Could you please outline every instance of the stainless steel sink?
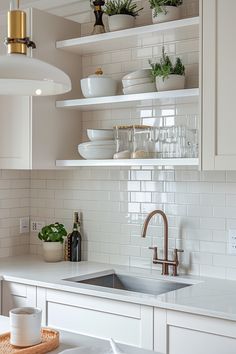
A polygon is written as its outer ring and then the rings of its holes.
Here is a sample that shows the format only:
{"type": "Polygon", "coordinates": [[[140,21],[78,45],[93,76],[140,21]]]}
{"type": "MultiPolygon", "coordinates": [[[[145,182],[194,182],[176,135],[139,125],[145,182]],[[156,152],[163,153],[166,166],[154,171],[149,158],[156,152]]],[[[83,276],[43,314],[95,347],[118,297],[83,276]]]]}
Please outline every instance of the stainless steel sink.
{"type": "Polygon", "coordinates": [[[125,275],[112,272],[109,274],[101,275],[101,273],[91,275],[86,278],[82,277],[78,277],[66,279],[64,280],[88,285],[109,288],[117,289],[125,291],[130,291],[134,292],[147,294],[158,295],[193,285],[191,284],[171,281],[165,280],[160,280],[141,277],[130,275],[125,275]]]}

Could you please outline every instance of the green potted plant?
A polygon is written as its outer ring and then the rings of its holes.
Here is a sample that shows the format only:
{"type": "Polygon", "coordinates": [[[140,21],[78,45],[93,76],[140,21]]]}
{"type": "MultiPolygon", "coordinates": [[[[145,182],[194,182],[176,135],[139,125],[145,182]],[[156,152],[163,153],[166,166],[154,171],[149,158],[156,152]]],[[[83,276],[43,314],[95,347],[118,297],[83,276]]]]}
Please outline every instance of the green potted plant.
{"type": "Polygon", "coordinates": [[[159,23],[169,21],[176,20],[180,18],[180,7],[183,3],[183,0],[149,0],[150,6],[152,10],[152,22],[155,23],[159,23]]]}
{"type": "Polygon", "coordinates": [[[67,235],[67,232],[63,224],[56,222],[56,223],[45,226],[42,229],[38,235],[38,237],[42,242],[43,240],[43,250],[44,260],[48,262],[57,262],[62,260],[63,252],[63,245],[64,239],[67,235]]]}
{"type": "Polygon", "coordinates": [[[149,60],[151,68],[151,74],[156,84],[157,91],[166,91],[171,90],[184,89],[185,85],[185,68],[180,58],[177,58],[174,65],[173,65],[169,56],[165,52],[165,50],[163,46],[162,56],[159,62],[153,63],[149,60]]]}
{"type": "Polygon", "coordinates": [[[139,15],[139,13],[143,8],[138,9],[137,4],[132,1],[134,0],[108,0],[105,5],[104,12],[104,13],[108,15],[108,20],[109,30],[111,31],[115,31],[129,28],[134,27],[135,22],[135,18],[139,15]]]}

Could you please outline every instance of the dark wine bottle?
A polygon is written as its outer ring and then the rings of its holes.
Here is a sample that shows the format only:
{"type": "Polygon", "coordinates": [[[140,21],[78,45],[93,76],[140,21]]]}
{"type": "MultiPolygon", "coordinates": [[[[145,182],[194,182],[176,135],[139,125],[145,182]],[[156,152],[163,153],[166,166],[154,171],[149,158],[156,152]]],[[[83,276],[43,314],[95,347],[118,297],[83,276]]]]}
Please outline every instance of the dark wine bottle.
{"type": "Polygon", "coordinates": [[[73,262],[80,262],[81,260],[81,248],[82,238],[80,232],[80,224],[78,212],[74,212],[74,219],[73,230],[71,234],[69,239],[70,245],[70,261],[73,262]]]}

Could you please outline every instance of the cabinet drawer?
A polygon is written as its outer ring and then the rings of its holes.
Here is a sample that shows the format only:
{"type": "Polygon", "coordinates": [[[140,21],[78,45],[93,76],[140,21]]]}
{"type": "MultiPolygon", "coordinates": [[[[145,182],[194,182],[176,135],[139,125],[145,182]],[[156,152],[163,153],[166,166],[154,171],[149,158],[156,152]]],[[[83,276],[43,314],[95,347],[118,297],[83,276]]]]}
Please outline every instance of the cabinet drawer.
{"type": "Polygon", "coordinates": [[[75,332],[100,338],[113,338],[118,341],[127,344],[145,348],[146,349],[153,349],[153,309],[152,307],[92,296],[85,295],[47,289],[38,288],[38,302],[37,306],[43,308],[43,321],[45,325],[75,332]]]}

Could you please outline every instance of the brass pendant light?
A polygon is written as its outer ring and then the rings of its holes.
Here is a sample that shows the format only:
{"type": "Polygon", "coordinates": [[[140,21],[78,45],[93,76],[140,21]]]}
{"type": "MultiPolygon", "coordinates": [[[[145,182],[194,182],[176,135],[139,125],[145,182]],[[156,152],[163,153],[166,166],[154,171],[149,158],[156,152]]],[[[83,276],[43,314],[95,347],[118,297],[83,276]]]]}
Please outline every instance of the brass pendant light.
{"type": "Polygon", "coordinates": [[[8,37],[4,40],[7,47],[7,55],[3,56],[0,56],[0,95],[46,96],[49,95],[55,95],[65,93],[71,91],[71,81],[68,75],[54,66],[40,60],[27,56],[27,49],[30,48],[34,49],[36,47],[35,43],[26,36],[26,12],[19,10],[19,0],[17,0],[16,7],[8,12],[8,37]]]}

